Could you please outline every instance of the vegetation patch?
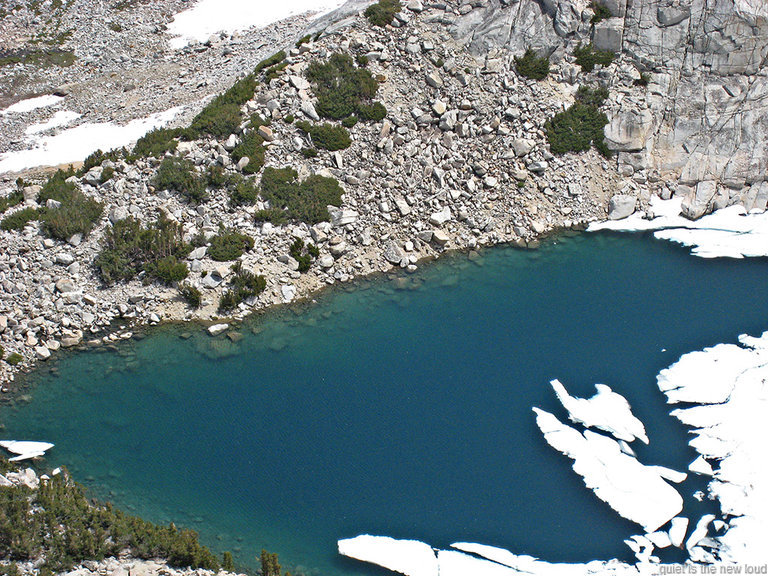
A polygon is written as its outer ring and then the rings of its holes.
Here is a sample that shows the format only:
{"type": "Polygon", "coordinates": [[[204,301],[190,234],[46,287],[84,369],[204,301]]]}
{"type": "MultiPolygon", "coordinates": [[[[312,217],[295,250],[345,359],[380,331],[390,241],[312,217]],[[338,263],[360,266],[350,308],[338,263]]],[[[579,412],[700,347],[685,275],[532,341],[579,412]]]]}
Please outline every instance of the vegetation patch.
{"type": "Polygon", "coordinates": [[[367,69],[356,67],[351,57],[345,54],[335,53],[325,62],[312,62],[307,69],[306,76],[313,84],[313,88],[318,100],[316,108],[318,114],[328,119],[341,120],[355,114],[360,118],[383,118],[387,110],[379,103],[375,108],[373,100],[378,88],[378,83],[367,69]]]}
{"type": "Polygon", "coordinates": [[[136,143],[133,149],[132,154],[133,158],[154,157],[161,157],[167,152],[174,152],[179,144],[177,138],[183,135],[184,130],[180,128],[159,128],[152,130],[140,138],[136,143]]]}
{"type": "Polygon", "coordinates": [[[276,223],[281,223],[288,219],[302,221],[311,224],[329,220],[330,216],[327,209],[327,205],[340,206],[343,190],[336,179],[315,175],[299,183],[297,172],[291,168],[275,169],[267,166],[264,171],[261,182],[261,194],[264,199],[270,201],[271,210],[257,214],[257,218],[269,220],[276,223]]]}
{"type": "Polygon", "coordinates": [[[113,149],[106,153],[99,149],[98,149],[85,158],[82,166],[77,174],[81,176],[85,175],[91,168],[102,165],[106,161],[116,162],[122,159],[127,155],[125,148],[113,149]]]}
{"type": "MultiPolygon", "coordinates": [[[[185,282],[179,283],[179,290],[180,294],[186,303],[193,309],[197,309],[201,307],[202,303],[202,294],[200,290],[194,286],[185,282]]],[[[226,555],[224,558],[225,561],[223,566],[224,570],[228,570],[226,563],[226,555]]],[[[230,559],[231,561],[231,554],[230,559]]]]}
{"type": "MultiPolygon", "coordinates": [[[[197,534],[190,530],[180,530],[173,525],[159,526],[116,510],[109,504],[98,504],[87,497],[82,487],[72,482],[62,473],[42,482],[36,491],[22,485],[0,489],[0,556],[15,562],[24,562],[41,559],[40,573],[65,572],[85,560],[101,560],[109,556],[116,556],[123,550],[128,549],[133,557],[145,559],[162,558],[175,567],[203,568],[218,571],[219,565],[218,558],[199,542],[197,534]]],[[[7,462],[3,459],[3,467],[8,468],[7,462]]]]}
{"type": "Polygon", "coordinates": [[[229,187],[230,204],[233,206],[247,205],[251,205],[256,202],[258,195],[258,189],[252,179],[236,178],[234,184],[229,187]]]}
{"type": "Polygon", "coordinates": [[[145,228],[136,220],[131,217],[116,222],[106,231],[102,242],[103,248],[93,263],[105,285],[112,285],[120,281],[129,281],[143,272],[145,281],[157,280],[168,285],[186,278],[188,274],[187,264],[182,261],[191,251],[191,246],[182,240],[182,226],[161,216],[154,224],[145,228]]]}
{"type": "Polygon", "coordinates": [[[592,72],[596,64],[604,66],[609,65],[613,60],[615,56],[612,52],[596,49],[592,43],[582,46],[580,43],[574,51],[574,55],[577,63],[584,72],[592,72]]]}
{"type": "Polygon", "coordinates": [[[0,229],[7,231],[14,230],[20,230],[24,228],[28,222],[38,220],[40,215],[38,210],[30,207],[27,207],[10,214],[4,217],[0,223],[0,229]]]}
{"type": "Polygon", "coordinates": [[[557,114],[545,124],[545,128],[551,151],[556,154],[585,151],[592,145],[604,156],[608,157],[612,154],[605,144],[603,128],[608,122],[606,115],[598,109],[608,95],[607,89],[603,88],[593,89],[581,85],[576,95],[576,102],[566,110],[557,114]]]}
{"type": "Polygon", "coordinates": [[[298,263],[298,271],[303,273],[309,270],[313,261],[319,257],[319,249],[314,244],[310,243],[305,245],[304,241],[300,238],[295,238],[289,249],[290,256],[294,258],[298,263]]]}
{"type": "Polygon", "coordinates": [[[192,121],[189,128],[184,132],[183,136],[188,139],[194,139],[206,134],[219,138],[225,138],[237,131],[241,122],[241,107],[254,96],[256,85],[254,75],[249,75],[233,84],[227,91],[213,99],[192,121]]]}
{"type": "Polygon", "coordinates": [[[311,125],[305,121],[296,122],[297,127],[310,134],[313,143],[318,148],[331,151],[335,151],[348,148],[351,144],[351,139],[348,130],[342,126],[339,126],[327,123],[316,125],[311,125]]]}
{"type": "Polygon", "coordinates": [[[613,16],[611,12],[605,5],[592,1],[590,7],[594,13],[590,21],[592,24],[596,24],[603,20],[611,18],[613,16]]]}
{"type": "Polygon", "coordinates": [[[364,13],[372,25],[382,27],[391,24],[391,23],[395,16],[401,9],[401,4],[400,0],[379,0],[378,2],[369,6],[364,13]]]}
{"type": "Polygon", "coordinates": [[[249,236],[230,229],[221,229],[217,235],[211,238],[207,253],[213,260],[222,262],[234,260],[242,256],[244,252],[253,248],[254,244],[254,240],[249,236]]]}
{"type": "Polygon", "coordinates": [[[248,157],[250,162],[241,170],[246,174],[254,174],[260,171],[264,164],[265,160],[265,156],[264,139],[253,130],[243,138],[242,142],[233,149],[231,155],[233,161],[238,162],[244,157],[248,157]]]}
{"type": "Polygon", "coordinates": [[[12,207],[14,207],[20,204],[24,201],[24,198],[22,190],[15,190],[5,197],[0,197],[0,213],[1,213],[12,207]]]}
{"type": "Polygon", "coordinates": [[[0,67],[17,64],[33,66],[38,68],[61,67],[67,67],[72,65],[76,59],[74,52],[67,50],[52,49],[50,50],[20,51],[0,56],[0,67]]]}
{"type": "Polygon", "coordinates": [[[196,173],[194,165],[188,160],[176,157],[167,157],[162,161],[153,181],[153,185],[158,189],[162,189],[173,190],[181,194],[189,200],[198,203],[207,200],[208,196],[206,189],[205,180],[196,173]]]}
{"type": "MultiPolygon", "coordinates": [[[[10,366],[15,366],[24,361],[24,357],[18,353],[14,352],[9,354],[5,360],[10,366]]],[[[2,546],[0,543],[0,555],[2,555],[2,546]]],[[[2,528],[0,528],[0,533],[3,533],[2,528]]],[[[1,496],[3,491],[0,491],[0,496],[1,496]]],[[[2,520],[0,517],[0,524],[2,520]]]]}
{"type": "Polygon", "coordinates": [[[220,313],[228,312],[234,309],[242,302],[261,293],[266,287],[266,280],[263,276],[254,274],[253,272],[243,269],[242,262],[238,261],[231,267],[234,273],[229,283],[229,287],[225,293],[221,296],[218,309],[220,313]]]}
{"type": "Polygon", "coordinates": [[[528,48],[522,57],[514,57],[517,73],[524,77],[536,80],[543,80],[549,74],[550,68],[549,58],[544,57],[538,57],[532,49],[528,48]]]}
{"type": "Polygon", "coordinates": [[[253,72],[254,76],[258,76],[261,72],[267,69],[278,65],[286,59],[286,54],[284,51],[280,51],[265,59],[258,63],[253,72]]]}
{"type": "Polygon", "coordinates": [[[41,205],[45,205],[48,200],[53,200],[61,204],[56,208],[41,207],[38,211],[46,234],[53,238],[66,241],[76,234],[87,235],[101,217],[104,207],[102,203],[83,194],[74,183],[66,180],[75,173],[70,171],[65,172],[60,170],[49,178],[39,194],[37,200],[41,205]]]}

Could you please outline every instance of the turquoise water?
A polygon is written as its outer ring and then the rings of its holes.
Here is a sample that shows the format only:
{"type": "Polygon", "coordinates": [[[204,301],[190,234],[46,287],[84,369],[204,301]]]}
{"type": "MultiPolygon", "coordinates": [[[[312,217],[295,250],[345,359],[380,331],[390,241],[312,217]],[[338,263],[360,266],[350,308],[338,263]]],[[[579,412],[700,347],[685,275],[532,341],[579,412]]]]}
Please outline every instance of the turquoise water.
{"type": "MultiPolygon", "coordinates": [[[[696,456],[687,445],[687,432],[669,416],[654,376],[683,353],[768,328],[767,261],[698,260],[677,247],[634,236],[584,235],[551,241],[534,253],[507,248],[487,249],[476,262],[460,255],[442,260],[409,277],[369,281],[323,294],[315,304],[260,316],[240,327],[243,340],[211,339],[196,326],[166,327],[112,349],[73,354],[31,376],[32,402],[0,411],[6,437],[52,441],[56,444],[45,465],[64,464],[96,494],[145,517],[198,529],[204,542],[219,551],[233,550],[238,561],[251,566],[262,547],[279,553],[284,568],[311,574],[344,575],[372,573],[365,565],[340,558],[335,551],[336,539],[366,533],[421,539],[439,547],[461,540],[497,545],[560,562],[631,556],[622,540],[640,529],[617,515],[585,489],[566,459],[548,447],[535,426],[532,405],[563,415],[547,382],[558,377],[575,395],[592,395],[594,382],[605,382],[629,399],[636,415],[645,422],[652,444],[636,449],[643,462],[683,468],[696,456]]],[[[702,485],[693,480],[682,486],[687,496],[702,485]]],[[[688,512],[695,516],[698,504],[688,497],[688,512]]]]}

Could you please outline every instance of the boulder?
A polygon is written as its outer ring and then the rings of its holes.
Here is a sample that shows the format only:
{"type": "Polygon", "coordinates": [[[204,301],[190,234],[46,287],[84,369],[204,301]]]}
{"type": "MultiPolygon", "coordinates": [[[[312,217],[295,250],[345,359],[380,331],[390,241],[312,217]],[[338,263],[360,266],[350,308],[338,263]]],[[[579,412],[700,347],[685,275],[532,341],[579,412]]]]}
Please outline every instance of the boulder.
{"type": "Polygon", "coordinates": [[[613,115],[604,129],[605,141],[608,148],[615,151],[639,151],[643,149],[653,126],[653,117],[649,109],[637,109],[632,107],[623,108],[613,115]]]}
{"type": "Polygon", "coordinates": [[[301,103],[301,112],[312,120],[317,121],[321,120],[315,109],[314,105],[308,100],[301,103]]]}
{"type": "Polygon", "coordinates": [[[207,331],[211,336],[215,336],[220,334],[224,332],[229,328],[229,324],[225,323],[221,323],[219,324],[215,324],[208,327],[207,331]]]}
{"type": "Polygon", "coordinates": [[[328,209],[331,219],[331,225],[335,227],[343,226],[354,223],[358,220],[359,214],[353,210],[336,208],[329,205],[328,209]]]}
{"type": "Polygon", "coordinates": [[[616,194],[609,200],[608,217],[609,220],[619,220],[627,217],[634,213],[636,204],[636,199],[634,196],[622,194],[616,194]]]}
{"type": "Polygon", "coordinates": [[[399,265],[405,256],[405,254],[399,246],[393,241],[389,241],[384,247],[383,255],[386,260],[392,264],[399,265]]]}
{"type": "Polygon", "coordinates": [[[35,349],[36,358],[39,360],[44,361],[50,358],[51,354],[50,350],[45,346],[36,346],[35,349]]]}
{"type": "Polygon", "coordinates": [[[718,187],[716,182],[708,179],[707,181],[699,182],[693,190],[686,195],[681,204],[681,212],[684,217],[692,220],[696,220],[711,211],[712,207],[712,202],[717,192],[718,187]]]}
{"type": "Polygon", "coordinates": [[[609,51],[615,53],[621,52],[623,38],[624,22],[624,18],[609,18],[595,24],[594,30],[593,43],[597,49],[609,51]]]}

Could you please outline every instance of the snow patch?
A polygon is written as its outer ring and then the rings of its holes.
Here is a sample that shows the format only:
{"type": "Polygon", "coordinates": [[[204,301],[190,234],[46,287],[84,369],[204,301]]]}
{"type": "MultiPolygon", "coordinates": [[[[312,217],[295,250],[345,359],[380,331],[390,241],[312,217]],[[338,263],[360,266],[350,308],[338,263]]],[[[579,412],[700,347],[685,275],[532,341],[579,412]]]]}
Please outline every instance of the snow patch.
{"type": "Polygon", "coordinates": [[[27,135],[33,135],[66,125],[81,117],[81,114],[71,111],[64,110],[58,111],[46,122],[32,125],[26,128],[25,133],[27,135]]]}
{"type": "Polygon", "coordinates": [[[666,201],[654,196],[650,201],[649,218],[643,213],[636,213],[622,220],[601,222],[589,225],[588,232],[607,230],[623,232],[655,231],[654,238],[672,241],[692,248],[692,254],[704,258],[723,258],[768,257],[768,212],[747,214],[744,207],[736,205],[724,208],[693,222],[681,216],[681,198],[673,198],[666,201]]]}
{"type": "Polygon", "coordinates": [[[13,113],[25,113],[39,108],[51,106],[65,99],[61,96],[49,95],[44,95],[36,97],[22,100],[0,111],[0,115],[5,115],[13,113]]]}
{"type": "Polygon", "coordinates": [[[182,108],[176,107],[169,110],[151,115],[147,118],[134,120],[122,126],[111,123],[88,123],[65,130],[53,136],[42,137],[32,149],[7,153],[0,155],[0,173],[17,171],[38,166],[53,166],[82,160],[98,149],[106,151],[132,143],[152,129],[164,126],[176,116],[182,108]]]}
{"type": "Polygon", "coordinates": [[[202,0],[191,8],[176,14],[168,26],[168,32],[177,37],[170,40],[170,44],[173,49],[180,49],[192,42],[204,42],[212,35],[219,32],[230,33],[254,27],[264,27],[270,24],[298,14],[313,12],[319,16],[340,7],[346,0],[289,0],[267,3],[250,0],[202,0]]]}
{"type": "Polygon", "coordinates": [[[436,554],[432,547],[422,542],[411,540],[398,540],[388,537],[362,535],[357,537],[338,541],[338,551],[342,555],[364,561],[373,563],[393,571],[412,576],[438,576],[438,563],[436,554]]]}
{"type": "Polygon", "coordinates": [[[642,422],[633,415],[628,401],[621,395],[615,392],[608,386],[601,384],[595,384],[597,392],[594,396],[588,399],[584,399],[571,396],[560,381],[556,379],[550,382],[558,399],[568,412],[571,421],[582,424],[586,427],[599,429],[609,433],[619,440],[631,443],[636,437],[646,444],[649,442],[642,422]]]}

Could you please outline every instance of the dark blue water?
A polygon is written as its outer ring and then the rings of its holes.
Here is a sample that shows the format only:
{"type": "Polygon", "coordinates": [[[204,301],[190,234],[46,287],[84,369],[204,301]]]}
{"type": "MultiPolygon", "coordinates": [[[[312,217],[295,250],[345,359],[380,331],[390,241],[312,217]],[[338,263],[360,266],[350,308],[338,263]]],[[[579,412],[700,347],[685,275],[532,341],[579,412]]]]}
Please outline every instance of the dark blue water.
{"type": "MultiPolygon", "coordinates": [[[[631,557],[622,540],[641,529],[620,518],[582,486],[567,460],[547,446],[535,425],[532,405],[563,415],[547,382],[559,377],[573,394],[591,396],[594,382],[605,382],[627,397],[647,429],[652,445],[637,448],[642,462],[684,468],[696,455],[687,447],[687,432],[669,416],[654,376],[684,353],[768,328],[767,264],[764,260],[707,261],[691,257],[682,249],[642,237],[594,235],[558,239],[531,253],[504,247],[486,251],[478,262],[459,255],[427,267],[415,275],[395,280],[380,279],[324,294],[316,304],[260,316],[240,327],[241,342],[210,338],[195,326],[157,328],[142,340],[122,344],[116,349],[73,354],[31,376],[32,403],[0,411],[6,436],[55,442],[47,465],[64,464],[96,494],[147,518],[199,529],[204,542],[219,551],[233,550],[238,561],[251,566],[262,547],[279,553],[285,569],[327,575],[370,573],[365,566],[337,557],[336,539],[366,533],[421,539],[441,547],[460,540],[493,544],[559,562],[631,557]]],[[[693,481],[683,487],[687,498],[699,486],[693,481]]]]}

